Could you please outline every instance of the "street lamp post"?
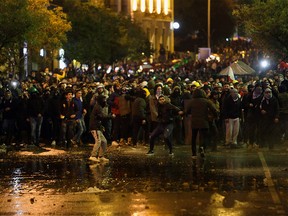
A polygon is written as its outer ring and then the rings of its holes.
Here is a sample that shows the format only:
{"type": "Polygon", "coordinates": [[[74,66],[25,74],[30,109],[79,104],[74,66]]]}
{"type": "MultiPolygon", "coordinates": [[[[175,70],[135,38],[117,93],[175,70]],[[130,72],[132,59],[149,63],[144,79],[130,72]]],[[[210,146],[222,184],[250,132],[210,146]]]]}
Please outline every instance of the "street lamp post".
{"type": "Polygon", "coordinates": [[[207,45],[208,43],[208,48],[210,48],[210,36],[211,38],[210,33],[210,14],[211,4],[211,0],[208,0],[208,18],[207,16],[208,20],[208,27],[207,25],[208,29],[207,40],[208,40],[207,45]]]}

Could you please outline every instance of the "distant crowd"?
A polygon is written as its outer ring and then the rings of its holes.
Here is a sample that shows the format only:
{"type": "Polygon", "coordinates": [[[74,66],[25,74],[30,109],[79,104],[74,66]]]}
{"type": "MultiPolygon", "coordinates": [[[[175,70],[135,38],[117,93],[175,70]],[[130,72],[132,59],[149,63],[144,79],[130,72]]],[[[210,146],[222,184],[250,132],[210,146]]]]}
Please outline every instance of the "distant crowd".
{"type": "Polygon", "coordinates": [[[174,68],[159,67],[153,70],[151,68],[140,71],[124,66],[112,71],[107,72],[107,68],[100,68],[92,72],[77,70],[68,67],[62,70],[52,72],[46,69],[42,72],[34,71],[25,79],[20,81],[12,75],[1,79],[2,87],[0,93],[1,128],[0,132],[2,143],[8,146],[41,146],[42,144],[70,148],[95,143],[95,148],[92,157],[97,157],[99,150],[106,152],[105,141],[102,146],[102,140],[106,139],[106,145],[130,145],[135,147],[149,144],[150,148],[148,154],[154,154],[154,145],[162,133],[165,142],[173,155],[173,145],[192,144],[192,155],[196,156],[195,144],[196,140],[195,134],[200,137],[199,145],[202,155],[207,149],[216,150],[219,145],[231,148],[238,148],[244,145],[250,148],[268,147],[272,149],[275,143],[288,139],[288,73],[285,68],[280,68],[276,71],[270,71],[260,76],[254,75],[237,78],[229,81],[228,77],[218,75],[220,69],[212,63],[194,62],[174,68]],[[204,107],[197,107],[199,97],[204,107]]]}

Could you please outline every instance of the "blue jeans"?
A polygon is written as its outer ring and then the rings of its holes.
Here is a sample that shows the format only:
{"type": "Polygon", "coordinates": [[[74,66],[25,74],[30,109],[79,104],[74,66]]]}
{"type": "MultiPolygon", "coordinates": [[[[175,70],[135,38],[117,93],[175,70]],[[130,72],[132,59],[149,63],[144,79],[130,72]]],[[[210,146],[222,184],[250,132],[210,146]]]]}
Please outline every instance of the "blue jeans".
{"type": "Polygon", "coordinates": [[[81,138],[81,135],[86,131],[86,127],[83,116],[82,118],[76,120],[76,133],[73,139],[74,140],[79,143],[81,138]]]}
{"type": "Polygon", "coordinates": [[[162,133],[164,136],[164,140],[168,147],[171,153],[172,151],[172,137],[173,127],[173,123],[158,123],[158,124],[154,130],[152,132],[150,136],[150,150],[153,150],[154,148],[155,139],[161,135],[162,133]]]}
{"type": "Polygon", "coordinates": [[[62,146],[63,144],[66,148],[71,147],[71,140],[74,136],[75,122],[75,120],[71,119],[68,120],[64,119],[63,119],[61,123],[61,138],[62,146]],[[67,144],[66,142],[67,140],[67,144]]]}
{"type": "Polygon", "coordinates": [[[31,128],[31,143],[37,145],[39,145],[39,140],[41,132],[41,128],[43,120],[43,117],[42,116],[38,116],[36,117],[29,117],[29,120],[31,128]]]}

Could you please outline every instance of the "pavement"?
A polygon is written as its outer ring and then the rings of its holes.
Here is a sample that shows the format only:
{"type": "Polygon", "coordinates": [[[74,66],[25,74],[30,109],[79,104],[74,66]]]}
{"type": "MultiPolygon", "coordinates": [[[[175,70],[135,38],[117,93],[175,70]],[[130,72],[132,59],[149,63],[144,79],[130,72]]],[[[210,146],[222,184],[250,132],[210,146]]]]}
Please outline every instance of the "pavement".
{"type": "Polygon", "coordinates": [[[147,156],[148,146],[141,146],[134,148],[127,146],[110,146],[108,153],[109,163],[91,163],[88,159],[92,147],[88,146],[65,150],[48,146],[41,149],[26,149],[2,153],[0,161],[0,176],[2,180],[0,184],[0,215],[150,215],[227,215],[231,216],[252,215],[288,215],[288,159],[288,144],[277,145],[272,151],[266,148],[258,149],[248,149],[244,146],[238,149],[232,149],[220,147],[217,152],[205,152],[205,158],[198,157],[195,161],[191,157],[191,147],[186,145],[175,145],[174,156],[170,156],[167,148],[160,144],[155,146],[154,156],[147,156]]]}

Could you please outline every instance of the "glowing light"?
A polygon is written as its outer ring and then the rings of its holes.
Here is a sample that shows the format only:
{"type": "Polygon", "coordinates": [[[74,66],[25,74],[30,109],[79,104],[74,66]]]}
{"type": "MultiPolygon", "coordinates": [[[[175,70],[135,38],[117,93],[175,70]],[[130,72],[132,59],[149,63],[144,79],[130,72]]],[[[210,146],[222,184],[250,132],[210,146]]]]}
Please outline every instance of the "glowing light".
{"type": "Polygon", "coordinates": [[[106,71],[107,74],[111,73],[112,69],[112,65],[111,67],[110,65],[106,71]]]}
{"type": "Polygon", "coordinates": [[[28,49],[27,48],[23,48],[23,54],[26,55],[28,54],[28,49]]]}
{"type": "Polygon", "coordinates": [[[146,8],[145,1],[147,0],[141,0],[141,12],[145,12],[146,8]]]}
{"type": "Polygon", "coordinates": [[[167,15],[169,11],[169,0],[164,0],[164,14],[167,15]]]}
{"type": "Polygon", "coordinates": [[[149,0],[149,12],[152,13],[153,13],[153,0],[149,0]]]}
{"type": "Polygon", "coordinates": [[[137,10],[137,0],[132,0],[132,10],[135,11],[137,10]]]}
{"type": "Polygon", "coordinates": [[[59,58],[60,56],[59,64],[59,68],[62,69],[63,69],[67,66],[64,61],[65,60],[64,57],[64,49],[60,49],[59,52],[59,58]]]}
{"type": "Polygon", "coordinates": [[[174,22],[172,23],[173,29],[179,29],[180,28],[180,24],[178,22],[174,22]]]}
{"type": "Polygon", "coordinates": [[[156,5],[157,3],[156,8],[157,8],[156,11],[159,15],[161,12],[161,0],[157,0],[157,1],[156,5]]]}
{"type": "Polygon", "coordinates": [[[40,56],[44,57],[44,49],[40,49],[40,56]]]}
{"type": "Polygon", "coordinates": [[[260,63],[261,67],[264,68],[268,67],[269,66],[269,62],[266,60],[262,60],[260,63]]]}

